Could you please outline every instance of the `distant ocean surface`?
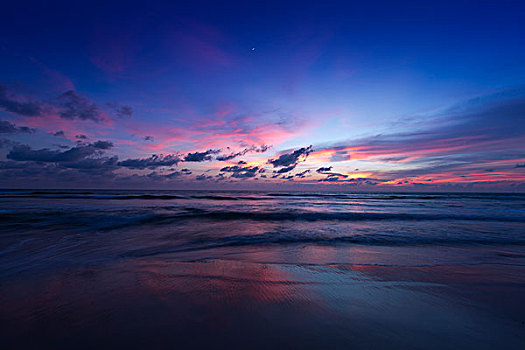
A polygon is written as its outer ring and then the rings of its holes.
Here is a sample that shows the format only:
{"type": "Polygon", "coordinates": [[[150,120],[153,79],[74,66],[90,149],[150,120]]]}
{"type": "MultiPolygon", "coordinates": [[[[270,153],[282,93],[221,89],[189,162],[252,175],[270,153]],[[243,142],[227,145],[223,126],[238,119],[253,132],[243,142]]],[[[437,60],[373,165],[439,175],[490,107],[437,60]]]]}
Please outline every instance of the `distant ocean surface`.
{"type": "Polygon", "coordinates": [[[0,194],[1,338],[7,347],[174,347],[201,348],[213,346],[264,348],[490,348],[525,349],[525,194],[445,193],[243,192],[176,191],[2,190],[0,194]]]}

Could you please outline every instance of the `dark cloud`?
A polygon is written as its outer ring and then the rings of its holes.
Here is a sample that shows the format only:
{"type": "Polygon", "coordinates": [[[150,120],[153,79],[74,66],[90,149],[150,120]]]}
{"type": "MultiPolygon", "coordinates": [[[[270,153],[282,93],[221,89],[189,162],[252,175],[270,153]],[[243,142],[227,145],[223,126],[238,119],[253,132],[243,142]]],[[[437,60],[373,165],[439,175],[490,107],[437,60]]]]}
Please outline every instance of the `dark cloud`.
{"type": "Polygon", "coordinates": [[[115,111],[118,117],[131,117],[133,113],[133,109],[129,106],[120,106],[122,107],[118,107],[115,111]]]}
{"type": "Polygon", "coordinates": [[[82,160],[88,157],[100,155],[106,150],[112,147],[113,143],[106,141],[97,141],[96,143],[77,146],[65,151],[53,150],[47,148],[43,149],[33,150],[29,145],[17,145],[7,154],[6,158],[15,161],[31,161],[49,163],[76,162],[82,160]]]}
{"type": "Polygon", "coordinates": [[[20,169],[23,169],[27,167],[27,163],[14,161],[0,161],[0,170],[20,169]]]}
{"type": "Polygon", "coordinates": [[[245,154],[242,152],[238,152],[236,153],[232,153],[228,155],[220,155],[216,157],[216,160],[221,161],[225,161],[233,159],[239,156],[241,156],[245,154]]]}
{"type": "Polygon", "coordinates": [[[220,152],[220,150],[214,149],[208,149],[207,151],[201,152],[188,153],[184,158],[183,160],[186,162],[199,162],[208,161],[212,160],[212,155],[220,152]]]}
{"type": "MultiPolygon", "coordinates": [[[[22,99],[15,98],[8,94],[7,89],[4,85],[0,85],[0,107],[6,111],[22,116],[29,117],[35,117],[44,116],[53,113],[57,113],[62,119],[69,119],[92,120],[96,122],[102,121],[104,118],[100,108],[93,102],[83,95],[78,93],[72,89],[47,102],[30,100],[27,98],[22,99]]],[[[129,107],[122,107],[120,112],[125,114],[130,112],[129,107]]]]}
{"type": "Polygon", "coordinates": [[[133,111],[132,107],[128,106],[122,106],[115,102],[111,102],[113,103],[107,103],[107,106],[111,108],[118,117],[131,117],[133,113],[133,111]]]}
{"type": "Polygon", "coordinates": [[[96,122],[100,122],[104,119],[99,107],[83,95],[79,94],[72,90],[69,90],[55,99],[54,104],[56,108],[58,108],[60,117],[66,119],[70,119],[91,120],[96,122]]]}
{"type": "Polygon", "coordinates": [[[40,103],[35,101],[20,101],[13,97],[8,94],[6,86],[0,84],[0,108],[8,112],[16,114],[22,116],[31,117],[40,116],[42,113],[42,107],[40,103]]]}
{"type": "Polygon", "coordinates": [[[65,137],[65,135],[64,131],[60,130],[61,131],[58,131],[54,133],[53,132],[53,136],[60,137],[65,137]]]}
{"type": "Polygon", "coordinates": [[[312,146],[304,147],[294,151],[292,153],[288,153],[280,155],[278,159],[271,159],[267,162],[275,167],[286,167],[295,166],[301,159],[304,161],[312,151],[312,146]]]}
{"type": "Polygon", "coordinates": [[[301,172],[297,173],[296,172],[295,177],[302,178],[304,178],[308,176],[307,174],[311,173],[310,172],[310,170],[308,169],[301,172]]]}
{"type": "Polygon", "coordinates": [[[328,175],[326,178],[317,180],[320,182],[333,182],[349,184],[356,185],[369,185],[374,186],[378,184],[379,183],[389,181],[389,180],[373,178],[352,178],[350,179],[342,178],[336,175],[328,175]]]}
{"type": "Polygon", "coordinates": [[[144,142],[145,141],[153,142],[154,141],[154,137],[152,136],[145,136],[144,138],[144,142]]]}
{"type": "Polygon", "coordinates": [[[13,178],[17,184],[25,183],[29,186],[37,184],[41,185],[46,184],[64,185],[68,186],[72,184],[97,187],[102,184],[106,185],[115,180],[116,176],[113,171],[116,169],[116,157],[88,158],[72,162],[50,163],[10,161],[0,162],[0,181],[6,183],[12,183],[13,178]]]}
{"type": "Polygon", "coordinates": [[[99,144],[84,144],[65,150],[40,149],[34,150],[26,145],[15,145],[6,157],[10,160],[1,163],[0,180],[5,181],[27,181],[32,184],[39,183],[69,184],[73,183],[85,185],[90,184],[94,185],[107,184],[115,179],[114,170],[118,169],[117,157],[103,157],[104,153],[112,144],[102,140],[99,144]]]}
{"type": "Polygon", "coordinates": [[[337,176],[329,175],[327,177],[323,179],[319,179],[318,181],[321,182],[337,182],[341,179],[337,176]]]}
{"type": "Polygon", "coordinates": [[[105,150],[113,148],[113,143],[109,141],[97,141],[94,143],[90,145],[94,147],[94,148],[103,149],[105,150]]]}
{"type": "Polygon", "coordinates": [[[121,116],[122,117],[128,117],[132,116],[133,112],[133,111],[132,107],[128,106],[123,106],[117,111],[117,115],[121,116]]]}
{"type": "Polygon", "coordinates": [[[291,165],[292,166],[282,168],[277,171],[274,171],[274,173],[281,174],[289,172],[295,169],[296,165],[297,164],[295,164],[291,165]]]}
{"type": "Polygon", "coordinates": [[[333,167],[329,166],[331,167],[322,167],[317,169],[316,172],[321,174],[333,176],[340,178],[346,178],[349,176],[344,174],[333,172],[331,171],[333,167]]]}
{"type": "Polygon", "coordinates": [[[262,169],[256,166],[252,167],[242,167],[235,165],[237,166],[231,166],[220,169],[221,172],[226,172],[231,173],[231,177],[236,178],[252,178],[256,176],[262,169]]]}
{"type": "Polygon", "coordinates": [[[0,139],[0,148],[9,148],[19,144],[19,143],[16,142],[8,139],[0,139]]]}
{"type": "Polygon", "coordinates": [[[160,155],[153,155],[147,158],[143,158],[129,159],[119,162],[118,165],[129,168],[136,169],[153,169],[159,167],[176,165],[183,160],[177,154],[165,155],[160,155]]]}
{"type": "Polygon", "coordinates": [[[7,121],[0,120],[0,134],[7,134],[28,133],[34,133],[35,129],[24,126],[19,127],[14,124],[7,121]]]}
{"type": "Polygon", "coordinates": [[[228,154],[229,155],[220,155],[216,157],[216,160],[221,161],[225,161],[233,159],[237,157],[242,156],[250,152],[263,153],[267,151],[271,146],[265,145],[260,146],[260,147],[253,145],[251,146],[246,148],[241,151],[228,154]]]}
{"type": "Polygon", "coordinates": [[[236,163],[239,165],[243,165],[247,164],[247,162],[242,160],[241,160],[236,163]]]}
{"type": "Polygon", "coordinates": [[[196,179],[198,181],[213,180],[213,176],[207,176],[204,174],[203,174],[196,176],[195,180],[196,179]]]}
{"type": "Polygon", "coordinates": [[[163,176],[167,179],[171,179],[180,177],[186,174],[182,173],[184,172],[177,171],[175,171],[168,174],[164,175],[163,176]]]}
{"type": "Polygon", "coordinates": [[[115,155],[114,157],[90,158],[85,158],[77,161],[69,162],[64,162],[60,163],[61,167],[72,169],[77,169],[83,172],[95,172],[99,173],[106,172],[111,172],[118,168],[118,159],[115,155]]]}
{"type": "Polygon", "coordinates": [[[254,148],[250,151],[255,151],[257,153],[263,153],[273,147],[270,145],[263,145],[259,147],[251,146],[254,148]]]}
{"type": "Polygon", "coordinates": [[[521,164],[516,164],[515,168],[525,168],[525,163],[521,164]]]}
{"type": "Polygon", "coordinates": [[[86,135],[80,134],[81,135],[76,135],[75,138],[84,140],[88,138],[86,135]]]}
{"type": "Polygon", "coordinates": [[[159,173],[155,171],[146,175],[147,178],[153,180],[170,180],[182,177],[185,175],[189,175],[188,174],[183,172],[184,171],[174,171],[170,173],[166,174],[159,174],[159,173]]]}
{"type": "Polygon", "coordinates": [[[329,167],[322,167],[317,169],[316,172],[319,173],[323,174],[324,173],[331,172],[332,168],[331,166],[329,167]]]}

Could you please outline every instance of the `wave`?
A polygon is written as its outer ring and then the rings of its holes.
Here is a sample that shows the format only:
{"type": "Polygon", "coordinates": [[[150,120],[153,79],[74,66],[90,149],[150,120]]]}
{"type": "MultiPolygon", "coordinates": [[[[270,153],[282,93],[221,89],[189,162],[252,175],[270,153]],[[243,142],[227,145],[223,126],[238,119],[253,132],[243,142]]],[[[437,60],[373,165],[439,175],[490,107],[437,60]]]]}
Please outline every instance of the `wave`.
{"type": "Polygon", "coordinates": [[[428,196],[414,196],[409,194],[407,195],[393,195],[379,194],[368,196],[356,196],[356,194],[350,194],[316,193],[270,193],[265,196],[274,197],[304,198],[319,198],[359,200],[384,200],[407,199],[437,199],[440,197],[436,196],[432,197],[428,196]]]}
{"type": "Polygon", "coordinates": [[[178,195],[151,195],[146,194],[142,195],[137,195],[117,196],[113,196],[107,199],[128,200],[132,199],[149,200],[162,200],[181,199],[185,199],[186,197],[178,195]]]}
{"type": "Polygon", "coordinates": [[[111,200],[166,200],[189,199],[221,200],[264,200],[267,198],[242,196],[236,197],[232,196],[210,195],[193,195],[189,196],[169,194],[134,194],[130,195],[118,194],[98,194],[90,192],[29,192],[31,193],[4,194],[0,194],[0,198],[32,198],[55,199],[88,199],[111,200]]]}
{"type": "Polygon", "coordinates": [[[195,196],[191,196],[191,198],[198,199],[218,200],[233,200],[248,199],[252,199],[248,197],[241,198],[243,197],[222,196],[218,195],[193,195],[195,196]]]}
{"type": "Polygon", "coordinates": [[[21,230],[25,228],[30,229],[68,229],[75,228],[82,230],[109,231],[129,227],[137,227],[145,225],[159,226],[173,224],[184,221],[207,220],[218,222],[239,221],[280,222],[326,222],[391,221],[413,222],[434,221],[461,221],[484,222],[525,223],[525,216],[477,215],[443,214],[378,213],[374,212],[311,212],[286,210],[273,212],[215,211],[188,207],[165,212],[154,212],[147,208],[143,210],[81,211],[54,210],[50,211],[15,211],[0,213],[0,223],[7,229],[21,230]]]}
{"type": "Polygon", "coordinates": [[[453,236],[418,236],[402,234],[384,234],[378,233],[347,236],[327,236],[319,234],[301,231],[295,232],[272,232],[263,234],[230,236],[217,239],[204,239],[191,241],[182,245],[165,248],[150,248],[137,250],[126,253],[123,257],[141,257],[165,254],[222,248],[241,246],[293,245],[298,244],[333,245],[350,244],[380,246],[426,246],[430,245],[449,246],[492,245],[525,245],[525,238],[500,236],[457,235],[453,236]]]}
{"type": "Polygon", "coordinates": [[[65,195],[69,194],[88,195],[92,195],[96,193],[92,192],[83,192],[73,191],[75,192],[67,191],[33,191],[26,194],[31,195],[65,195]]]}
{"type": "Polygon", "coordinates": [[[184,199],[188,198],[188,197],[177,195],[151,195],[147,194],[135,195],[105,195],[85,193],[50,193],[42,192],[40,193],[34,193],[22,195],[1,195],[0,198],[25,198],[29,197],[49,199],[89,199],[112,200],[161,200],[184,199]]]}
{"type": "Polygon", "coordinates": [[[0,189],[0,198],[27,198],[50,199],[78,199],[101,200],[176,200],[191,199],[217,201],[231,201],[244,200],[248,201],[289,199],[294,200],[305,200],[317,198],[330,200],[334,199],[333,203],[351,201],[402,201],[447,201],[468,200],[473,199],[482,200],[511,201],[516,200],[525,201],[525,194],[454,194],[450,193],[440,194],[410,193],[403,194],[393,193],[348,193],[284,192],[246,192],[208,193],[202,194],[183,191],[162,193],[156,192],[151,193],[138,191],[90,191],[46,190],[30,190],[24,191],[14,190],[8,191],[0,189]]]}
{"type": "Polygon", "coordinates": [[[370,220],[372,221],[381,220],[412,221],[458,220],[481,221],[525,222],[525,216],[512,216],[468,215],[446,214],[420,214],[398,213],[349,212],[311,212],[285,211],[267,212],[253,211],[249,212],[237,211],[212,211],[196,208],[186,208],[187,213],[183,213],[174,215],[166,214],[159,214],[159,220],[165,220],[169,218],[185,219],[200,218],[211,219],[220,221],[239,220],[270,221],[356,221],[370,220]]]}
{"type": "Polygon", "coordinates": [[[271,197],[293,197],[306,198],[311,197],[330,198],[348,198],[350,197],[346,194],[333,194],[325,193],[327,194],[311,193],[269,193],[265,195],[271,197]]]}

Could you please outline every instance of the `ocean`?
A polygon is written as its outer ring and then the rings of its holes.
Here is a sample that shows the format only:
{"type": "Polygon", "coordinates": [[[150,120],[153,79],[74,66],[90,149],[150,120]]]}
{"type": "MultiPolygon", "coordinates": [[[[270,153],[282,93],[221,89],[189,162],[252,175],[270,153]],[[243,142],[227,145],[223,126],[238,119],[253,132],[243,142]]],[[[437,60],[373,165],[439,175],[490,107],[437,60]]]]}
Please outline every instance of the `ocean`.
{"type": "Polygon", "coordinates": [[[402,349],[525,349],[525,194],[453,193],[381,193],[238,191],[2,190],[0,194],[0,274],[1,280],[0,319],[2,348],[199,348],[222,347],[231,348],[402,349]]]}

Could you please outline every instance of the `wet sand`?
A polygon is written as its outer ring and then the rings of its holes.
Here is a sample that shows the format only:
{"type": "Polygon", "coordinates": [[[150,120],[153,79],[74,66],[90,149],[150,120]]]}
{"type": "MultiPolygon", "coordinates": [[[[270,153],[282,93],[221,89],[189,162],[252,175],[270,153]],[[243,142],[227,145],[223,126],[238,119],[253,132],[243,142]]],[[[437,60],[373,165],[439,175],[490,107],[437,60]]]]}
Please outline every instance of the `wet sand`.
{"type": "Polygon", "coordinates": [[[525,345],[525,268],[521,266],[504,266],[487,264],[467,266],[420,266],[408,267],[327,263],[334,254],[372,255],[386,253],[377,248],[358,251],[334,252],[339,248],[321,247],[297,247],[295,253],[316,256],[317,264],[276,263],[280,256],[295,254],[280,249],[265,251],[256,250],[241,257],[182,261],[170,255],[120,261],[107,265],[64,269],[29,279],[15,279],[2,286],[2,316],[3,342],[9,348],[32,347],[63,348],[152,347],[169,348],[173,347],[196,348],[221,347],[244,348],[416,348],[420,349],[467,348],[488,349],[493,348],[520,349],[525,345]]]}

